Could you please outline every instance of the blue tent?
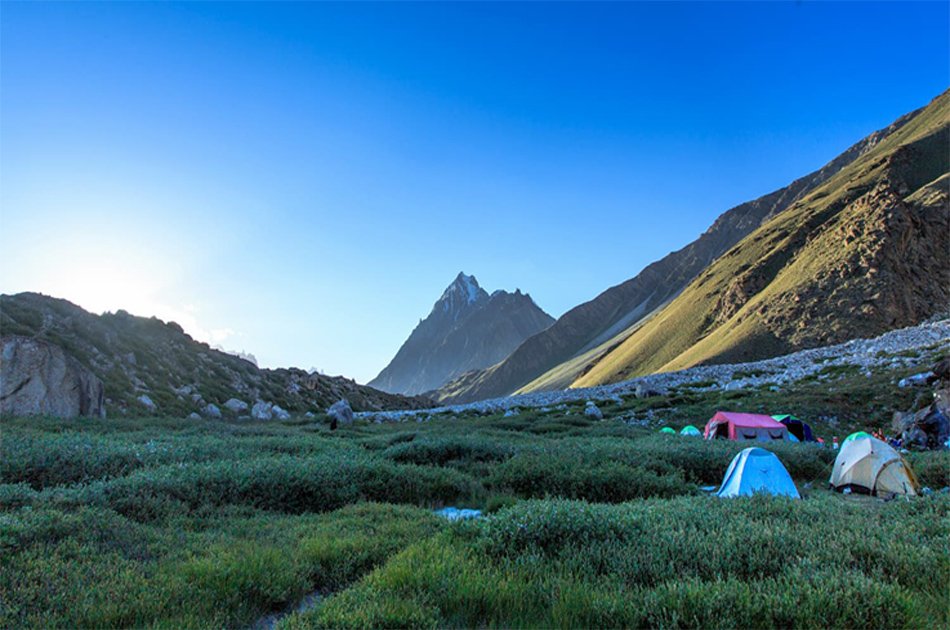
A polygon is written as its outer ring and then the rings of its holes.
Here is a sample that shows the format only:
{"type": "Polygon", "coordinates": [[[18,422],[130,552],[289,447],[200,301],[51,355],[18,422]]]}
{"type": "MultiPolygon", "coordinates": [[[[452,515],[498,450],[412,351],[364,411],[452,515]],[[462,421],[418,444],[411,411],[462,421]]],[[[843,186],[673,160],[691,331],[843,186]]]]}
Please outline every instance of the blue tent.
{"type": "Polygon", "coordinates": [[[733,459],[725,475],[722,485],[717,493],[719,497],[727,497],[749,496],[758,493],[801,498],[791,477],[777,456],[764,449],[753,447],[744,449],[733,459]]]}
{"type": "Polygon", "coordinates": [[[785,414],[786,415],[773,415],[772,417],[783,424],[787,427],[790,435],[794,435],[797,439],[796,441],[805,442],[812,442],[816,441],[811,428],[808,424],[794,416],[785,414]]]}

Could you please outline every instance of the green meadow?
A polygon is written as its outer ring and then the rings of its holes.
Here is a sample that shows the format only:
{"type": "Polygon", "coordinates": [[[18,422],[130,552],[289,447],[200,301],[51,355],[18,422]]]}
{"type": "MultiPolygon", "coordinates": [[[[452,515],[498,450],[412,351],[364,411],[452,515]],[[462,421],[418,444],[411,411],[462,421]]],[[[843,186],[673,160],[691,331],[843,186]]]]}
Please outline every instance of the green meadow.
{"type": "MultiPolygon", "coordinates": [[[[604,405],[607,419],[597,422],[583,416],[581,403],[548,412],[527,411],[515,416],[434,416],[429,422],[357,423],[331,433],[324,418],[263,423],[234,423],[152,418],[105,420],[5,419],[0,427],[0,628],[74,628],[133,627],[162,628],[253,627],[269,615],[278,628],[367,627],[947,627],[950,564],[950,495],[938,493],[908,501],[837,495],[825,489],[835,452],[805,443],[770,445],[791,473],[804,497],[801,501],[771,498],[719,500],[700,489],[718,483],[741,445],[657,434],[656,429],[629,426],[617,418],[641,402],[604,405]],[[451,523],[433,513],[443,505],[484,509],[482,519],[451,523]],[[297,611],[297,603],[309,596],[313,606],[297,611]]],[[[950,454],[924,453],[908,456],[924,486],[946,487],[950,454]]]]}

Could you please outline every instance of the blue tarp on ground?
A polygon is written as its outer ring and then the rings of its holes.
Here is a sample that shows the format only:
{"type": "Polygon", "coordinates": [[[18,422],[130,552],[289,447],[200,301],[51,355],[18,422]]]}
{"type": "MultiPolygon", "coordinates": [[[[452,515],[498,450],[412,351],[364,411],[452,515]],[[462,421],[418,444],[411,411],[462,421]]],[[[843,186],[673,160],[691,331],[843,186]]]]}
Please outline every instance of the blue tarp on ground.
{"type": "Polygon", "coordinates": [[[758,493],[801,498],[791,477],[777,456],[764,449],[753,447],[743,450],[733,459],[727,471],[717,496],[726,497],[750,496],[758,493]]]}

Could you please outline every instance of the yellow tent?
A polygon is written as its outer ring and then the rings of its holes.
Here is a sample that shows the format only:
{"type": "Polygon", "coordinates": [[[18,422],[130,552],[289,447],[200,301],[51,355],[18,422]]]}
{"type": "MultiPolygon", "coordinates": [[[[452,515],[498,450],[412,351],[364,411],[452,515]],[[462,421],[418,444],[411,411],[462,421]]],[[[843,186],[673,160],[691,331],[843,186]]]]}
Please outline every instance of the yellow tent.
{"type": "Polygon", "coordinates": [[[849,487],[852,491],[881,496],[893,494],[916,496],[919,490],[919,484],[911,468],[896,450],[884,442],[872,437],[861,437],[843,444],[835,462],[830,481],[832,488],[841,491],[849,487]]]}

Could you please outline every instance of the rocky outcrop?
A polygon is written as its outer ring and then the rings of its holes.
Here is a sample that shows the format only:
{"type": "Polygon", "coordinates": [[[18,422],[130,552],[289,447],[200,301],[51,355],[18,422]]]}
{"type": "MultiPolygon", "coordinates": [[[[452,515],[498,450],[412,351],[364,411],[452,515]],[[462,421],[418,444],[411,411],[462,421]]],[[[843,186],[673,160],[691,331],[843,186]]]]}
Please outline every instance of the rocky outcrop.
{"type": "Polygon", "coordinates": [[[14,295],[0,295],[0,329],[5,335],[17,335],[45,342],[64,349],[103,383],[105,405],[110,416],[137,416],[142,414],[187,417],[192,413],[203,414],[208,404],[216,404],[224,417],[245,416],[249,410],[232,409],[224,403],[234,398],[235,403],[265,399],[292,413],[302,413],[309,409],[322,408],[345,396],[357,410],[375,410],[431,406],[431,401],[385,393],[356,383],[351,379],[314,374],[295,368],[263,369],[244,359],[212,348],[191,338],[175,322],[164,322],[156,318],[137,317],[123,311],[94,315],[67,301],[35,293],[21,293],[14,295]],[[151,405],[142,402],[144,395],[151,405]]]}
{"type": "Polygon", "coordinates": [[[50,415],[60,417],[74,417],[81,416],[104,417],[103,394],[103,383],[88,369],[58,346],[44,341],[16,335],[2,337],[2,360],[0,364],[0,413],[12,415],[50,415]]]}

